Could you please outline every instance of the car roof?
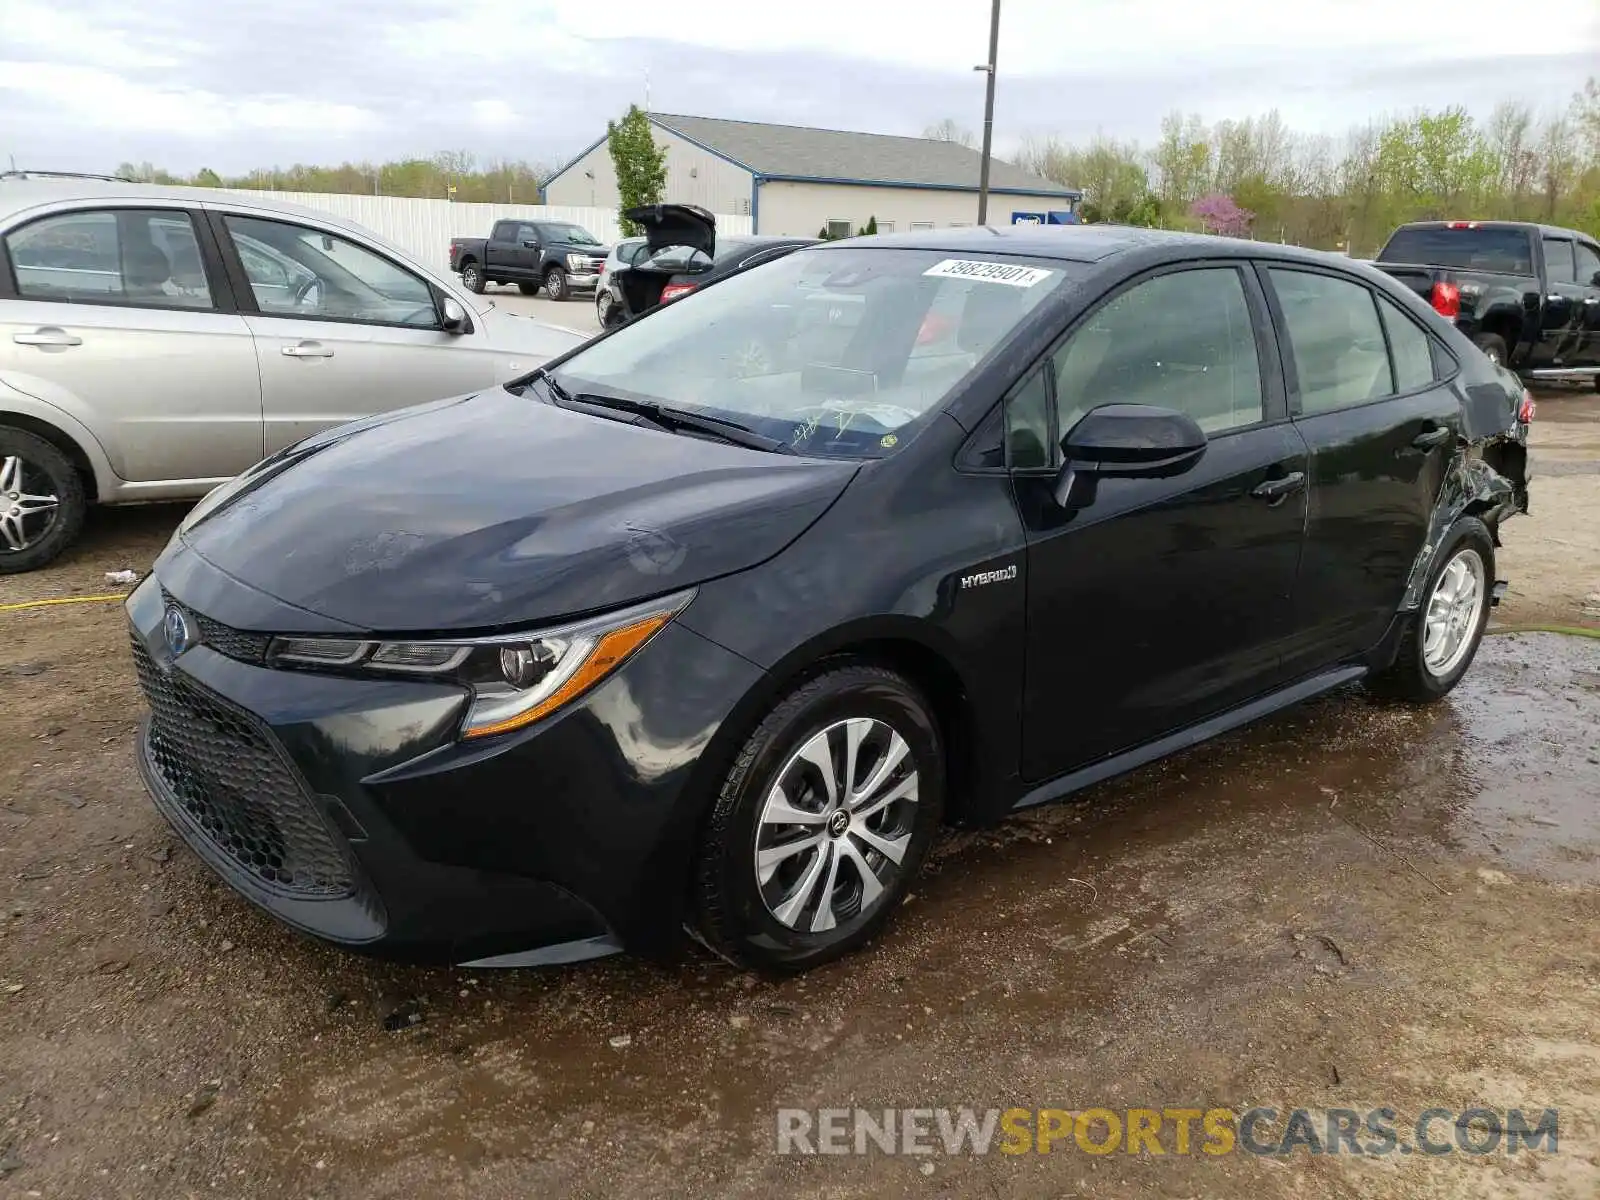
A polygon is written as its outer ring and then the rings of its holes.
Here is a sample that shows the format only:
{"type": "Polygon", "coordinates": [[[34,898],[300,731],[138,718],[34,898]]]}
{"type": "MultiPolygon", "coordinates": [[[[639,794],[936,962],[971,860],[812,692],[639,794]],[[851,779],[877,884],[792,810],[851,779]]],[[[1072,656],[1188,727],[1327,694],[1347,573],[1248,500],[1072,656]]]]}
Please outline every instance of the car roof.
{"type": "Polygon", "coordinates": [[[1129,226],[1098,224],[1090,225],[1057,225],[973,226],[849,238],[819,244],[817,250],[866,246],[931,250],[957,254],[1002,254],[1096,264],[1118,255],[1140,250],[1167,251],[1162,257],[1183,258],[1216,257],[1259,257],[1304,262],[1352,262],[1345,256],[1274,243],[1129,226]]]}
{"type": "MultiPolygon", "coordinates": [[[[1510,229],[1538,233],[1542,236],[1569,238],[1577,237],[1592,241],[1592,236],[1580,230],[1537,223],[1505,220],[1470,220],[1471,227],[1491,229],[1510,229]]],[[[1433,229],[1458,227],[1463,223],[1458,220],[1432,220],[1409,222],[1398,226],[1395,232],[1412,229],[1433,229]]]]}

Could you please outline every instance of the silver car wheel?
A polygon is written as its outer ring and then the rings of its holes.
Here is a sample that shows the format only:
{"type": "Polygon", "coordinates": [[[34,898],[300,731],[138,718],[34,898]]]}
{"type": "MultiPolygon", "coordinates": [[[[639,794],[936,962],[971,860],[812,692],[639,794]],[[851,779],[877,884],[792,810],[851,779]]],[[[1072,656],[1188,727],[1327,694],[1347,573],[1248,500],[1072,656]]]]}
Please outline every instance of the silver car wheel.
{"type": "Polygon", "coordinates": [[[1440,574],[1428,602],[1424,624],[1423,659],[1428,672],[1436,678],[1448,677],[1471,649],[1487,593],[1485,565],[1477,550],[1470,548],[1459,549],[1440,574]]]}
{"type": "Polygon", "coordinates": [[[18,456],[9,456],[0,461],[0,552],[21,552],[40,542],[52,528],[60,501],[55,494],[28,493],[29,480],[49,477],[18,456]]]}
{"type": "Polygon", "coordinates": [[[811,737],[786,761],[764,801],[756,833],[754,863],[758,887],[769,913],[784,926],[804,932],[825,933],[872,910],[899,874],[912,838],[918,794],[918,773],[905,738],[880,719],[857,717],[835,722],[811,737]]]}

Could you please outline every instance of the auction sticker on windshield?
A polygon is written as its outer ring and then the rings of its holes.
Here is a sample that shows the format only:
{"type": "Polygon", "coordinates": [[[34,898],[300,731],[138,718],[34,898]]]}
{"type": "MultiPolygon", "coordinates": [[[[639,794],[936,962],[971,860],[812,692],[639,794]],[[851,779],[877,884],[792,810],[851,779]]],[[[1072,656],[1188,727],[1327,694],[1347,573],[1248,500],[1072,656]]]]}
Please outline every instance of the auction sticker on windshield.
{"type": "Polygon", "coordinates": [[[989,261],[945,259],[922,273],[927,276],[962,278],[1028,288],[1048,279],[1054,273],[1050,270],[989,261]]]}

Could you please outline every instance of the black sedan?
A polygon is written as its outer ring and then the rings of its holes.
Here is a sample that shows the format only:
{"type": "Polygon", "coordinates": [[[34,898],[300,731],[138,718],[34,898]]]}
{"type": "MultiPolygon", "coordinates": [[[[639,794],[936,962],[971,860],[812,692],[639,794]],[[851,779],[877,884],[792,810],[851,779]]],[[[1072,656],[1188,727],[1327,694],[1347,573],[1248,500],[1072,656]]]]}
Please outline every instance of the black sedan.
{"type": "Polygon", "coordinates": [[[128,603],[135,662],[152,711],[139,742],[143,775],[156,804],[192,847],[239,892],[292,926],[352,948],[411,958],[500,965],[566,962],[618,950],[668,955],[686,930],[729,961],[799,970],[858,947],[886,924],[943,824],[991,822],[1353,680],[1415,702],[1444,696],[1469,668],[1495,597],[1499,524],[1526,505],[1527,393],[1399,283],[1343,259],[1258,243],[1090,227],[950,230],[817,245],[725,280],[590,342],[517,384],[370,419],[316,436],[263,462],[198,505],[128,603]],[[757,369],[738,351],[753,340],[780,350],[757,369]]]}

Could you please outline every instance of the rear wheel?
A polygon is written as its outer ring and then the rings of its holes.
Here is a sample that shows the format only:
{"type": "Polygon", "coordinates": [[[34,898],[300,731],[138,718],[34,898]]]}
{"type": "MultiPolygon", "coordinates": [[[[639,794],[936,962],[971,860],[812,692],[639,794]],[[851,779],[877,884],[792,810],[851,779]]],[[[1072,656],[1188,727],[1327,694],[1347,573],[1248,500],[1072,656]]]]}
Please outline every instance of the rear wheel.
{"type": "Polygon", "coordinates": [[[1418,611],[1409,617],[1394,664],[1370,682],[1376,692],[1416,702],[1431,702],[1446,695],[1466,672],[1474,658],[1488,620],[1494,576],[1494,547],[1486,526],[1474,516],[1459,519],[1441,544],[1418,611]]]}
{"type": "Polygon", "coordinates": [[[941,823],[945,778],[940,732],[925,700],[907,680],[883,668],[863,664],[838,667],[801,685],[779,703],[751,736],[729,772],[701,838],[694,887],[696,933],[708,947],[737,964],[790,971],[804,970],[843,955],[870,940],[890,918],[912,882],[941,823]]]}
{"type": "Polygon", "coordinates": [[[559,267],[551,266],[544,276],[544,288],[547,298],[553,301],[561,301],[566,299],[568,295],[568,282],[566,272],[559,267]]]}
{"type": "Polygon", "coordinates": [[[537,295],[541,289],[539,283],[523,281],[517,283],[518,290],[524,295],[537,295]]]}
{"type": "Polygon", "coordinates": [[[30,432],[0,426],[0,575],[34,570],[52,561],[79,535],[88,502],[81,479],[73,465],[56,446],[30,432]]]}
{"type": "Polygon", "coordinates": [[[1508,350],[1505,340],[1497,334],[1481,333],[1474,337],[1474,342],[1491,362],[1503,366],[1507,363],[1508,350]]]}
{"type": "Polygon", "coordinates": [[[463,286],[473,293],[483,294],[487,282],[479,265],[474,262],[468,262],[461,267],[461,275],[463,286]]]}

